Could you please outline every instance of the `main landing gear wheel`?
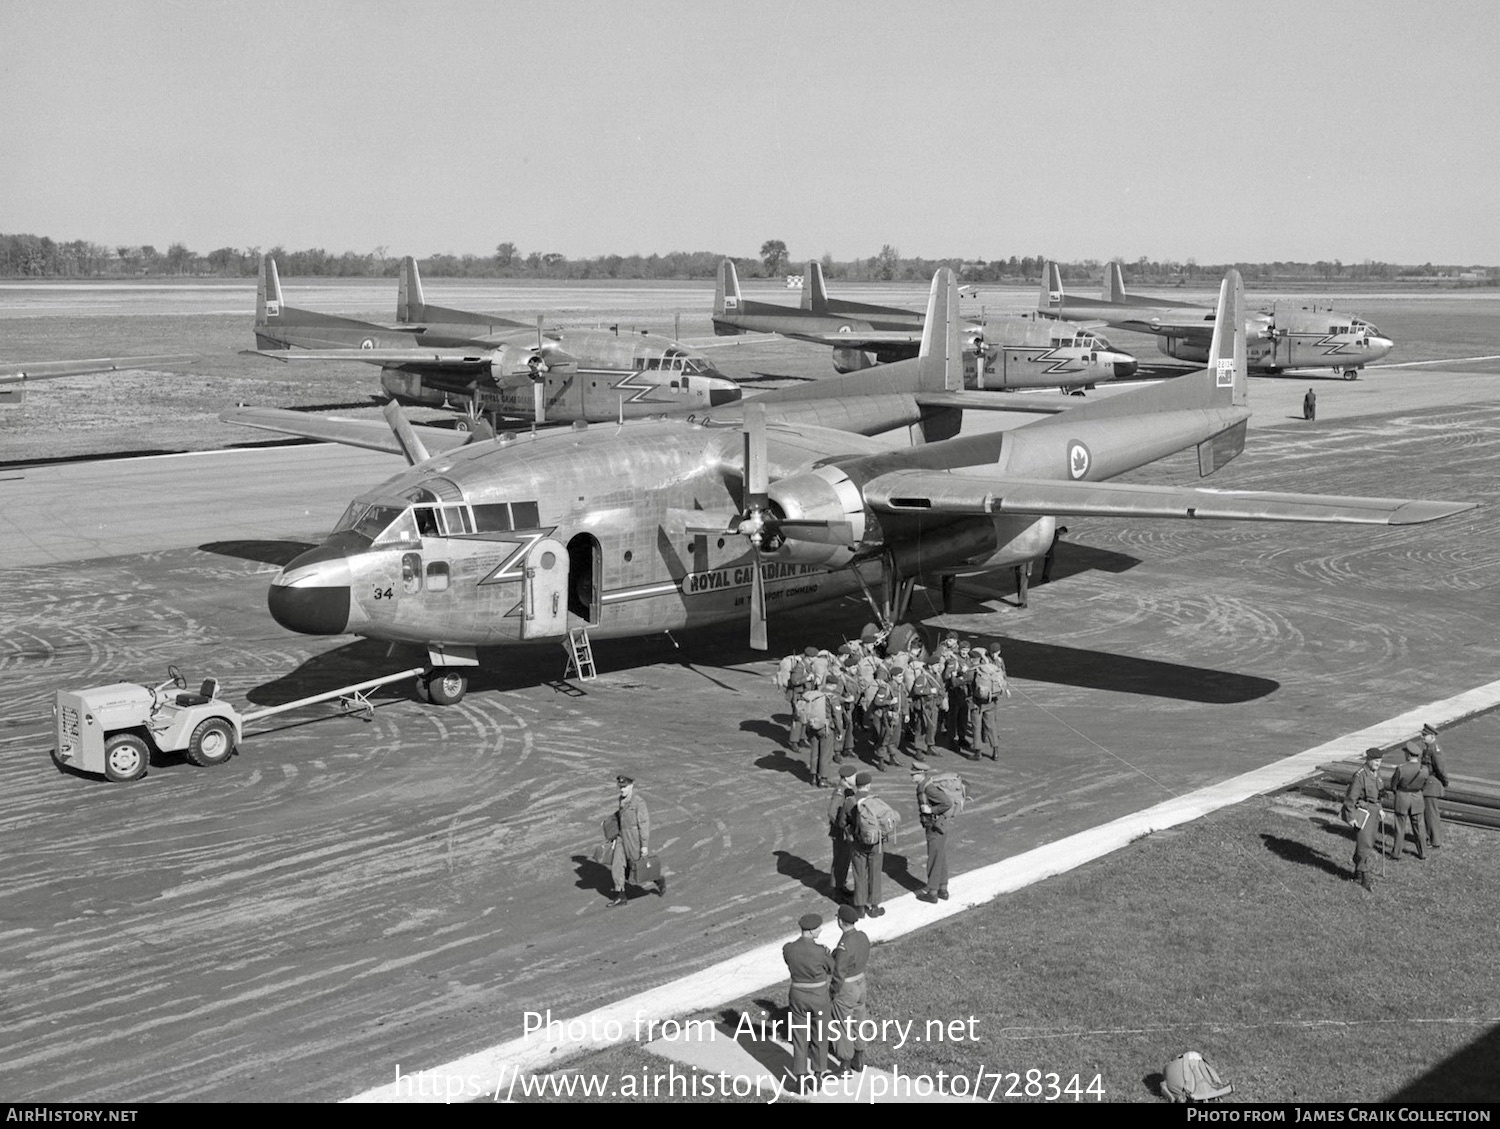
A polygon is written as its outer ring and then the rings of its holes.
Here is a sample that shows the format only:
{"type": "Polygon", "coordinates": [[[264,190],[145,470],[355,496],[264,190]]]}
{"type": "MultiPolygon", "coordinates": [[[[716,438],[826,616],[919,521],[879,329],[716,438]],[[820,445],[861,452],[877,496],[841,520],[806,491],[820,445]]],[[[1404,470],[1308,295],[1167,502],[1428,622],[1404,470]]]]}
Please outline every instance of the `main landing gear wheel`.
{"type": "Polygon", "coordinates": [[[1343,370],[1343,378],[1347,381],[1351,381],[1358,378],[1358,370],[1353,368],[1343,370]]]}
{"type": "Polygon", "coordinates": [[[467,678],[455,670],[439,668],[426,675],[424,681],[427,697],[433,704],[446,706],[458,703],[465,695],[467,688],[467,678]]]}
{"type": "Polygon", "coordinates": [[[889,657],[905,651],[917,651],[925,661],[928,653],[926,641],[919,627],[911,624],[897,624],[888,634],[886,644],[886,652],[889,657]]]}
{"type": "Polygon", "coordinates": [[[111,737],[106,741],[104,757],[106,778],[115,782],[127,782],[139,779],[146,774],[149,764],[149,750],[144,740],[134,734],[120,733],[111,737]]]}
{"type": "Polygon", "coordinates": [[[191,736],[186,756],[190,762],[201,767],[213,767],[227,762],[234,753],[234,731],[229,722],[222,718],[208,718],[198,725],[191,736]]]}

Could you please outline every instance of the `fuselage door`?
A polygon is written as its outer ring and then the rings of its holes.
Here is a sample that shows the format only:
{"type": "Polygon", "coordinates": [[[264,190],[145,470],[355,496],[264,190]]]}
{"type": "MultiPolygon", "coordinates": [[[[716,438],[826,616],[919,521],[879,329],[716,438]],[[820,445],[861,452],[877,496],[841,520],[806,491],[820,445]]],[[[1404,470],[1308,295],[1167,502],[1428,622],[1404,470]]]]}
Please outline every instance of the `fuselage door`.
{"type": "Polygon", "coordinates": [[[522,638],[529,639],[560,637],[567,632],[569,563],[568,550],[556,540],[548,538],[535,543],[529,551],[524,568],[522,596],[522,638]]]}

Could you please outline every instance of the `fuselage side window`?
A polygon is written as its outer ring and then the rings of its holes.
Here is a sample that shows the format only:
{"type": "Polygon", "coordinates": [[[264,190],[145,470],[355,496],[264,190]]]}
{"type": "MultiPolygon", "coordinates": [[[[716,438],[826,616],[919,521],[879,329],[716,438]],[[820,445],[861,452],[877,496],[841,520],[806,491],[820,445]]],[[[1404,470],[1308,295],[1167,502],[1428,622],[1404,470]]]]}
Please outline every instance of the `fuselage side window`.
{"type": "Polygon", "coordinates": [[[422,583],[422,562],[420,553],[411,552],[402,554],[401,572],[402,576],[402,589],[404,594],[413,595],[421,591],[422,583]]]}
{"type": "Polygon", "coordinates": [[[450,580],[450,567],[447,562],[431,561],[427,564],[426,575],[426,584],[429,592],[443,592],[449,588],[450,580]]]}
{"type": "Polygon", "coordinates": [[[509,503],[493,503],[491,504],[478,504],[473,507],[475,530],[480,533],[491,532],[505,532],[512,529],[511,518],[511,508],[509,503]]]}
{"type": "Polygon", "coordinates": [[[540,527],[539,507],[537,502],[517,502],[512,504],[512,515],[515,529],[534,529],[540,527]]]}

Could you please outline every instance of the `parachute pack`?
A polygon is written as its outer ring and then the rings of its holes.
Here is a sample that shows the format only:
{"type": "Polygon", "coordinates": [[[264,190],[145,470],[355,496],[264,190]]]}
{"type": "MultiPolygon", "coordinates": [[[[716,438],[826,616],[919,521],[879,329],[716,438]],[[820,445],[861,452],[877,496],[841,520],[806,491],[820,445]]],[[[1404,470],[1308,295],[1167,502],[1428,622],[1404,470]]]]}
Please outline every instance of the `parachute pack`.
{"type": "Polygon", "coordinates": [[[965,783],[958,773],[949,771],[935,774],[927,778],[922,787],[923,794],[934,809],[945,805],[946,809],[942,814],[955,815],[962,812],[966,804],[968,797],[965,783]]]}
{"type": "Polygon", "coordinates": [[[872,847],[893,836],[900,821],[900,816],[889,804],[877,797],[867,797],[859,800],[855,806],[855,835],[861,844],[872,847]]]}
{"type": "Polygon", "coordinates": [[[797,699],[794,708],[795,717],[798,722],[817,732],[825,730],[829,723],[827,695],[822,691],[805,693],[797,699]]]}

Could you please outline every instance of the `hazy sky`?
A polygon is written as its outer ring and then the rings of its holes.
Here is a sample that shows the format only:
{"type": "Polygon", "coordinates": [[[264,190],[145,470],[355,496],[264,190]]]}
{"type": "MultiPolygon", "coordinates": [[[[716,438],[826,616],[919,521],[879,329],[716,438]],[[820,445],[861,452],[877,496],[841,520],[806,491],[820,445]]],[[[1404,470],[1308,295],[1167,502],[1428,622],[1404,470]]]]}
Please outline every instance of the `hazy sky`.
{"type": "Polygon", "coordinates": [[[801,0],[669,3],[279,0],[1,0],[0,230],[116,244],[307,248],[397,254],[490,253],[499,241],[575,257],[683,250],[755,255],[764,239],[784,239],[792,256],[870,257],[888,242],[908,255],[1194,258],[1204,262],[1326,259],[1500,264],[1500,5],[1488,0],[1325,2],[830,3],[801,0]]]}

